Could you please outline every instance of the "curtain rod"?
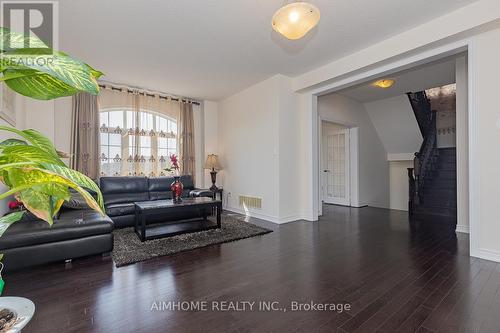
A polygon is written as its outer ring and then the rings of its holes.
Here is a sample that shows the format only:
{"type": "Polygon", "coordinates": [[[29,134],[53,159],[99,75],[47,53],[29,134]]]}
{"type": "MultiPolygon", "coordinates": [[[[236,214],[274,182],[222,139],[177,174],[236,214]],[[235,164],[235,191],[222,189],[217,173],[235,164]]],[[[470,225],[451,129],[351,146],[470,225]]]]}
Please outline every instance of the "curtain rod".
{"type": "Polygon", "coordinates": [[[200,102],[195,101],[185,98],[175,97],[165,93],[158,92],[154,92],[144,89],[115,84],[107,82],[102,82],[104,83],[99,83],[99,87],[104,89],[108,89],[125,92],[133,94],[136,93],[141,94],[145,96],[154,97],[157,95],[161,99],[176,101],[180,101],[191,104],[196,105],[200,105],[200,102]]]}

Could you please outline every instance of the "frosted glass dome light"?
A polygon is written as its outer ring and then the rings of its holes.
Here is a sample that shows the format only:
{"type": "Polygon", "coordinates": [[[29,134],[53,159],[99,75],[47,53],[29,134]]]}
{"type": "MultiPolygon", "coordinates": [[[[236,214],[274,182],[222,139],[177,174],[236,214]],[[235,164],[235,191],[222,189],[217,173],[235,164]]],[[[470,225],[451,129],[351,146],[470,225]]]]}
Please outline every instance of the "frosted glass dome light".
{"type": "Polygon", "coordinates": [[[277,10],[273,17],[272,22],[273,29],[292,41],[302,38],[304,36],[319,23],[320,17],[320,10],[315,6],[306,2],[295,2],[284,6],[277,10]]]}

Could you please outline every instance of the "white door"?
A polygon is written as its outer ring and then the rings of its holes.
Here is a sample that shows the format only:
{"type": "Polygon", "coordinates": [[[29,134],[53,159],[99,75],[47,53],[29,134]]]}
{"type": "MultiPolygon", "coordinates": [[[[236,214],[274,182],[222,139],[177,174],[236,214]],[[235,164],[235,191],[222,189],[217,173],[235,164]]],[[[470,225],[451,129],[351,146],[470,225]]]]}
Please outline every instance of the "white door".
{"type": "Polygon", "coordinates": [[[329,133],[324,136],[324,178],[324,196],[323,201],[327,203],[350,206],[349,179],[349,129],[342,129],[337,131],[329,133]]]}

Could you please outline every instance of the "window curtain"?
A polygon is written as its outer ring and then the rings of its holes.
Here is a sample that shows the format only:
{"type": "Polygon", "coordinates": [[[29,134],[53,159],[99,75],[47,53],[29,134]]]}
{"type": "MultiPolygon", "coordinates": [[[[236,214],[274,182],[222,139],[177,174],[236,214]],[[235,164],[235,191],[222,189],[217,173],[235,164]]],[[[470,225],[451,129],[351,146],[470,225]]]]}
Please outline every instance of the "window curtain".
{"type": "Polygon", "coordinates": [[[119,89],[115,87],[104,87],[99,96],[99,106],[101,111],[126,111],[126,118],[118,126],[114,125],[107,128],[100,127],[101,133],[107,132],[115,134],[121,134],[121,154],[117,156],[106,156],[101,158],[110,158],[120,165],[116,175],[135,175],[158,176],[165,175],[164,168],[170,165],[168,154],[160,155],[161,147],[159,147],[160,140],[176,139],[177,145],[176,150],[180,158],[183,174],[189,174],[194,176],[194,150],[192,105],[154,94],[146,94],[140,91],[129,92],[129,88],[119,89]],[[154,114],[160,115],[177,121],[177,128],[172,130],[159,123],[154,114]],[[181,156],[187,156],[188,165],[184,166],[181,156]],[[185,155],[181,153],[187,143],[187,148],[185,155]],[[149,144],[150,150],[143,148],[149,144]]]}
{"type": "Polygon", "coordinates": [[[191,103],[180,102],[180,115],[178,124],[179,128],[179,150],[180,170],[182,175],[191,175],[194,182],[195,178],[195,156],[194,131],[193,109],[191,103]]]}
{"type": "Polygon", "coordinates": [[[71,130],[70,167],[84,174],[93,179],[97,179],[99,174],[99,114],[98,101],[96,96],[86,93],[80,93],[72,97],[72,115],[71,130]]]}

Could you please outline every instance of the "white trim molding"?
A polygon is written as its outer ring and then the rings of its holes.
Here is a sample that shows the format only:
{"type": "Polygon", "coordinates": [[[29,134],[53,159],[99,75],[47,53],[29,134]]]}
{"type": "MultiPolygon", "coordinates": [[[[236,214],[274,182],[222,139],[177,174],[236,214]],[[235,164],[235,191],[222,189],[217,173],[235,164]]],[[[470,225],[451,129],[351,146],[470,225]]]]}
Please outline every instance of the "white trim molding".
{"type": "Polygon", "coordinates": [[[480,203],[480,169],[478,140],[479,134],[479,129],[477,109],[477,102],[476,71],[475,60],[476,56],[475,49],[475,45],[473,40],[469,40],[468,43],[468,143],[469,191],[468,195],[469,209],[469,229],[470,255],[488,260],[489,256],[482,255],[486,252],[480,251],[479,244],[479,224],[481,220],[480,203]]]}
{"type": "Polygon", "coordinates": [[[282,224],[294,222],[301,220],[305,220],[306,219],[302,216],[296,215],[279,218],[278,217],[260,213],[253,211],[246,211],[240,208],[232,207],[225,207],[224,210],[250,217],[261,219],[270,222],[278,224],[282,224]]]}
{"type": "Polygon", "coordinates": [[[464,233],[468,234],[470,233],[470,229],[469,226],[465,225],[457,225],[455,231],[459,233],[464,233]]]}
{"type": "Polygon", "coordinates": [[[496,262],[500,262],[500,252],[492,250],[481,248],[477,250],[476,255],[474,255],[474,256],[479,258],[496,262]]]}

